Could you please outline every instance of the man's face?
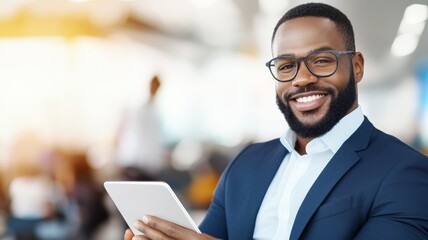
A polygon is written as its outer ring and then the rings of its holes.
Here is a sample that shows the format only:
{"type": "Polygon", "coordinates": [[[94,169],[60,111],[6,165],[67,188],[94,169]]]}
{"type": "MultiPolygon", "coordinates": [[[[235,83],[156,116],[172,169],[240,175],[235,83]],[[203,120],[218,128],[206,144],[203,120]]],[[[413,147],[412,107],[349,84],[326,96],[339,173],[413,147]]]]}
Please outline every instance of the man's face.
{"type": "MultiPolygon", "coordinates": [[[[291,108],[284,104],[278,94],[276,96],[277,105],[289,124],[290,128],[300,136],[306,138],[312,138],[321,136],[330,130],[340,119],[346,115],[353,105],[356,99],[356,89],[355,80],[353,74],[350,74],[348,83],[344,90],[339,90],[337,98],[336,96],[330,101],[328,109],[324,116],[316,123],[312,125],[305,124],[297,118],[291,108]]],[[[304,89],[298,92],[313,91],[317,91],[322,90],[333,95],[334,93],[333,89],[328,88],[322,89],[313,85],[311,85],[304,89]]],[[[309,115],[316,114],[310,111],[302,114],[309,115]]]]}
{"type": "MultiPolygon", "coordinates": [[[[299,136],[305,138],[312,138],[320,136],[327,132],[342,118],[357,107],[356,83],[361,80],[363,68],[363,61],[361,55],[356,56],[357,60],[351,60],[351,55],[341,55],[338,60],[339,64],[336,72],[331,77],[317,77],[310,73],[305,64],[301,62],[298,74],[291,82],[277,82],[276,86],[277,100],[278,105],[285,117],[290,127],[299,136]],[[353,73],[355,68],[358,73],[353,73]]],[[[337,30],[334,22],[326,18],[316,17],[301,17],[284,22],[279,28],[276,34],[272,49],[274,57],[289,54],[299,57],[305,56],[311,52],[321,49],[329,49],[342,51],[347,50],[342,36],[337,30]]]]}

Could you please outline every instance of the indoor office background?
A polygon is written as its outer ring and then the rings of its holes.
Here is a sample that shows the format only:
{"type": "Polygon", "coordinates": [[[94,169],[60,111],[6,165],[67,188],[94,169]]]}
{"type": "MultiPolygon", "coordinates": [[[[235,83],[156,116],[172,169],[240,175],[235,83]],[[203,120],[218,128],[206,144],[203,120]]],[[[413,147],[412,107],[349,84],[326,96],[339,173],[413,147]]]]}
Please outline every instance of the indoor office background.
{"type": "MultiPolygon", "coordinates": [[[[275,103],[274,81],[264,64],[270,57],[270,40],[274,25],[285,10],[305,1],[296,0],[8,0],[0,3],[0,239],[121,239],[125,227],[115,207],[105,193],[101,183],[107,180],[161,180],[170,183],[197,223],[202,218],[218,178],[227,163],[247,144],[279,137],[287,126],[275,103]],[[146,169],[144,173],[132,171],[133,161],[123,156],[138,155],[140,150],[152,156],[152,161],[141,165],[146,169]],[[151,98],[151,80],[156,77],[161,82],[157,93],[151,98]]],[[[322,1],[336,6],[347,14],[354,26],[357,48],[365,57],[365,77],[359,85],[359,100],[364,112],[377,127],[397,137],[421,151],[428,152],[428,31],[426,25],[428,14],[428,0],[351,0],[347,1],[329,0],[322,1]]]]}

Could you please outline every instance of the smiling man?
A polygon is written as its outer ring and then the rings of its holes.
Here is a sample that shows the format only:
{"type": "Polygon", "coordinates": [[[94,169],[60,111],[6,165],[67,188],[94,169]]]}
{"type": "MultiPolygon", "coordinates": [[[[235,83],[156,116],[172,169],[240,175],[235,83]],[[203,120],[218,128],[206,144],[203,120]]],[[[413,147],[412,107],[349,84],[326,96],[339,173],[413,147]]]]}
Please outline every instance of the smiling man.
{"type": "MultiPolygon", "coordinates": [[[[147,216],[136,222],[137,228],[146,236],[135,236],[135,239],[211,239],[216,238],[237,240],[246,239],[327,239],[331,240],[356,239],[428,239],[428,158],[391,136],[376,129],[364,115],[358,103],[357,84],[362,80],[364,71],[364,59],[362,54],[356,51],[352,26],[347,17],[337,9],[325,4],[309,3],[292,8],[280,19],[274,30],[272,40],[272,59],[266,63],[276,83],[276,101],[290,128],[279,138],[263,143],[253,144],[242,151],[224,172],[215,192],[212,203],[200,228],[203,234],[199,234],[153,216],[147,216]]],[[[125,239],[130,240],[133,236],[129,229],[125,234],[125,239]]]]}
{"type": "MultiPolygon", "coordinates": [[[[351,43],[344,42],[343,33],[337,30],[336,24],[327,18],[308,16],[290,19],[275,28],[272,50],[275,57],[266,64],[277,81],[277,103],[291,129],[296,133],[298,140],[296,144],[300,153],[304,153],[306,144],[312,139],[323,135],[333,128],[340,119],[358,107],[356,96],[356,79],[358,83],[362,79],[364,61],[361,53],[355,52],[352,29],[348,31],[352,38],[351,43]]],[[[350,22],[343,16],[340,22],[344,29],[351,28],[350,22]],[[342,22],[348,21],[349,26],[342,22]]]]}

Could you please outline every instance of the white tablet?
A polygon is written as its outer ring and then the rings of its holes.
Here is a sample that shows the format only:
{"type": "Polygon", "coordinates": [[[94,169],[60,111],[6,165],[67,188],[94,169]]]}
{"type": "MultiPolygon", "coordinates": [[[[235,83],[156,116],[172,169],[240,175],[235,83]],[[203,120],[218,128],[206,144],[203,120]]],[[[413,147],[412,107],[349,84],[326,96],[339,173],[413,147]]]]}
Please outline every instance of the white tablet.
{"type": "Polygon", "coordinates": [[[133,225],[136,220],[141,220],[144,215],[152,215],[167,220],[200,233],[200,231],[175,194],[168,184],[164,182],[149,182],[127,181],[108,181],[104,183],[104,187],[128,225],[135,235],[142,235],[133,225]]]}

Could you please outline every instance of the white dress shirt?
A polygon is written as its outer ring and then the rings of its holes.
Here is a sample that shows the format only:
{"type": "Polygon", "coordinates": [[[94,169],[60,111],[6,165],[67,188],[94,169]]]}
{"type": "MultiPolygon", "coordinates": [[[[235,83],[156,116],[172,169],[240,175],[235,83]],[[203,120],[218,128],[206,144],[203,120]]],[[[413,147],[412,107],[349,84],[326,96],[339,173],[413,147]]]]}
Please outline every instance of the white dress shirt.
{"type": "Polygon", "coordinates": [[[339,121],[331,130],[322,136],[314,139],[309,142],[306,147],[307,154],[301,155],[294,149],[296,138],[296,134],[289,129],[280,137],[280,141],[289,152],[285,157],[279,168],[268,189],[258,213],[253,238],[257,240],[280,240],[289,239],[292,227],[298,211],[303,201],[309,190],[322,171],[341,146],[357,129],[362,124],[364,117],[360,106],[339,121]]]}

